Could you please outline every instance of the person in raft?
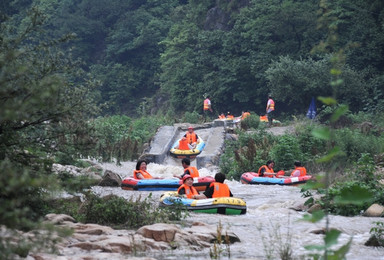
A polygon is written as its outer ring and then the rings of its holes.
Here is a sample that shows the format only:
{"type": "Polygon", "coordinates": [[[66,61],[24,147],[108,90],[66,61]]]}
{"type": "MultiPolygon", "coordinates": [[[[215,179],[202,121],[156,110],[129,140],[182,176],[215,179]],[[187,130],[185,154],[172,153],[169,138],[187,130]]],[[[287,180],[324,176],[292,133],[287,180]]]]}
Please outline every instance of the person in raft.
{"type": "Polygon", "coordinates": [[[176,175],[173,177],[182,178],[186,175],[190,175],[192,178],[196,178],[199,177],[199,173],[197,168],[193,166],[190,165],[191,163],[189,158],[183,158],[181,162],[182,165],[184,169],[184,172],[180,177],[176,175]]]}
{"type": "Polygon", "coordinates": [[[188,127],[188,131],[187,132],[184,136],[187,140],[188,144],[191,150],[192,149],[196,148],[196,147],[199,142],[199,138],[195,132],[194,131],[193,127],[189,126],[191,127],[188,127]]]}
{"type": "Polygon", "coordinates": [[[189,145],[186,137],[182,137],[179,141],[178,145],[175,146],[175,149],[184,150],[190,150],[190,146],[189,145]]]}
{"type": "Polygon", "coordinates": [[[179,140],[179,144],[175,146],[175,149],[184,150],[190,150],[196,148],[196,147],[199,142],[199,138],[195,132],[194,131],[192,126],[188,127],[188,132],[179,140]]]}
{"type": "Polygon", "coordinates": [[[290,176],[293,177],[298,177],[305,176],[307,173],[307,171],[305,167],[303,167],[300,161],[295,161],[294,164],[295,168],[292,172],[290,176]]]}
{"type": "Polygon", "coordinates": [[[136,170],[134,170],[133,175],[135,179],[150,179],[154,178],[147,172],[147,164],[148,164],[146,160],[138,160],[137,164],[136,165],[136,170]]]}
{"type": "Polygon", "coordinates": [[[268,160],[265,165],[262,165],[259,169],[258,171],[259,177],[271,177],[271,178],[275,177],[274,168],[273,170],[275,163],[273,160],[268,160]]]}
{"type": "Polygon", "coordinates": [[[184,195],[189,199],[191,199],[199,194],[195,187],[193,187],[193,178],[189,175],[184,175],[183,179],[182,177],[183,183],[180,187],[179,187],[177,191],[179,195],[184,195]]]}
{"type": "Polygon", "coordinates": [[[212,182],[207,188],[203,194],[199,194],[195,195],[192,196],[192,199],[205,199],[209,198],[228,197],[233,197],[233,195],[230,190],[227,184],[223,184],[226,178],[225,174],[218,172],[220,173],[216,173],[215,178],[215,182],[212,182]]]}

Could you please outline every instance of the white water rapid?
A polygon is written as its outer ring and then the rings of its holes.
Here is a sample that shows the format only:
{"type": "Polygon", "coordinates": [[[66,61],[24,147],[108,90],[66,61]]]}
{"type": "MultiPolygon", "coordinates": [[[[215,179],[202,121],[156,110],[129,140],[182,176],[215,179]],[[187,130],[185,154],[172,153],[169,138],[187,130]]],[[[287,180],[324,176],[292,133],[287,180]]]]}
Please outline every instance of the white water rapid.
{"type": "MultiPolygon", "coordinates": [[[[310,252],[304,249],[304,245],[323,244],[323,235],[314,234],[310,232],[325,228],[325,220],[316,224],[300,221],[305,213],[289,209],[294,205],[305,200],[301,197],[300,188],[288,186],[270,185],[247,185],[231,180],[225,180],[235,197],[243,198],[247,204],[247,214],[238,216],[231,216],[197,213],[193,213],[185,220],[186,224],[196,221],[203,222],[215,226],[222,224],[224,230],[231,230],[240,238],[241,242],[230,245],[231,259],[279,259],[279,246],[290,245],[294,259],[308,259],[304,257],[310,252]]],[[[342,234],[339,239],[339,243],[335,248],[345,244],[352,238],[352,245],[347,255],[347,259],[356,260],[373,260],[384,259],[384,248],[367,247],[363,245],[370,236],[369,230],[374,227],[373,223],[379,221],[383,222],[383,218],[371,218],[359,216],[353,217],[329,216],[330,227],[340,230],[342,234]]],[[[152,163],[148,164],[148,172],[155,177],[170,178],[175,174],[182,174],[183,170],[179,159],[167,158],[166,165],[161,165],[152,163]]],[[[200,251],[185,251],[178,249],[170,252],[153,252],[145,255],[160,259],[210,259],[208,248],[200,251]]],[[[114,194],[128,199],[132,196],[139,196],[145,197],[151,192],[145,191],[127,191],[120,188],[102,187],[94,187],[93,191],[100,195],[114,194]]],[[[124,162],[120,167],[113,164],[102,164],[104,168],[119,173],[122,178],[131,176],[135,166],[135,162],[124,162]]],[[[214,176],[217,170],[213,167],[209,169],[204,168],[199,170],[201,176],[214,176]]],[[[152,198],[156,203],[159,199],[162,191],[152,191],[152,198]]],[[[224,251],[221,259],[228,259],[224,251]]]]}

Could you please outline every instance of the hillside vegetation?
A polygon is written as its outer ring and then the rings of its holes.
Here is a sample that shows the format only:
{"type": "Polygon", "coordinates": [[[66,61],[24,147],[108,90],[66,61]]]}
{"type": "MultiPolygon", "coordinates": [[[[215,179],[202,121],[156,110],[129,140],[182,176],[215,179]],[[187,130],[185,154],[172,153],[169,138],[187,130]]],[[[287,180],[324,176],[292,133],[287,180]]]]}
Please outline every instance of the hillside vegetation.
{"type": "MultiPolygon", "coordinates": [[[[51,172],[53,162],[86,166],[80,159],[90,157],[105,161],[136,160],[159,126],[178,122],[201,123],[203,98],[210,95],[215,116],[228,110],[237,115],[246,109],[256,116],[264,114],[267,98],[270,93],[276,102],[277,118],[285,124],[296,122],[296,133],[279,137],[270,136],[260,127],[254,127],[257,134],[251,135],[240,129],[238,142],[229,143],[223,157],[221,170],[236,180],[243,171],[254,170],[267,159],[274,158],[279,168],[289,169],[293,159],[301,159],[313,173],[328,173],[336,183],[344,180],[344,184],[329,192],[326,208],[334,212],[354,215],[361,209],[352,204],[351,208],[327,203],[349,189],[366,194],[373,201],[384,203],[382,191],[377,185],[377,168],[383,164],[384,70],[384,2],[377,0],[298,1],[216,0],[79,0],[28,0],[18,1],[2,1],[0,8],[0,224],[14,230],[30,230],[35,228],[45,214],[51,210],[45,203],[55,190],[70,190],[69,180],[65,181],[51,172]],[[316,98],[318,116],[315,121],[303,120],[312,96],[316,98]],[[358,183],[365,184],[357,190],[358,183]]],[[[72,188],[82,191],[91,184],[82,180],[73,180],[72,188]]],[[[25,255],[31,247],[27,247],[6,253],[25,255]]],[[[7,247],[7,241],[0,239],[0,253],[7,247]]]]}

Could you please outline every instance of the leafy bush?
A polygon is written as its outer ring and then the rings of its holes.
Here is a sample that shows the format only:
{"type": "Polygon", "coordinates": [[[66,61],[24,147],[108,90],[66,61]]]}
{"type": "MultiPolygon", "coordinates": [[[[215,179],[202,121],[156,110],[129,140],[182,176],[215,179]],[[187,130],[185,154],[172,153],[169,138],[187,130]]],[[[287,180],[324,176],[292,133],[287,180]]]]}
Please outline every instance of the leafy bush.
{"type": "Polygon", "coordinates": [[[304,154],[298,142],[298,139],[291,135],[284,135],[278,138],[278,142],[273,146],[270,153],[272,158],[274,159],[276,164],[275,169],[288,169],[293,168],[294,161],[299,160],[303,162],[304,154]]]}
{"type": "Polygon", "coordinates": [[[252,129],[256,129],[258,128],[260,123],[260,119],[259,116],[254,113],[250,113],[252,114],[250,115],[244,119],[240,121],[240,125],[241,129],[245,130],[252,129]]]}
{"type": "Polygon", "coordinates": [[[101,157],[105,161],[111,161],[115,158],[119,162],[122,160],[129,160],[136,159],[141,152],[142,144],[149,141],[152,136],[154,136],[158,127],[167,123],[167,119],[164,117],[150,116],[152,117],[143,117],[134,120],[126,116],[122,116],[99,117],[92,122],[95,130],[95,137],[97,140],[96,151],[92,156],[101,157]]]}
{"type": "Polygon", "coordinates": [[[384,137],[377,137],[373,135],[368,135],[364,134],[357,130],[347,129],[349,128],[340,129],[336,130],[335,135],[335,141],[340,148],[345,154],[343,160],[350,162],[354,162],[358,160],[362,153],[368,153],[372,155],[380,153],[384,151],[384,137]]]}
{"type": "Polygon", "coordinates": [[[10,228],[16,228],[24,230],[32,229],[44,214],[44,207],[42,202],[48,194],[49,190],[57,188],[53,179],[46,175],[37,176],[34,172],[12,165],[10,161],[6,160],[0,162],[0,214],[0,224],[10,228]]]}
{"type": "Polygon", "coordinates": [[[370,233],[372,235],[375,237],[379,245],[383,247],[384,245],[384,223],[382,222],[375,222],[375,227],[371,228],[370,233]]]}
{"type": "Polygon", "coordinates": [[[320,203],[327,206],[329,212],[340,215],[349,216],[357,215],[368,208],[369,205],[373,203],[384,203],[384,192],[378,183],[375,174],[375,165],[372,156],[368,154],[362,154],[358,161],[353,166],[349,173],[345,175],[343,179],[332,184],[332,185],[328,190],[328,194],[321,199],[320,203]],[[357,202],[361,201],[361,203],[357,202]]]}
{"type": "Polygon", "coordinates": [[[301,152],[302,151],[305,158],[305,162],[310,160],[314,157],[324,154],[326,150],[326,145],[325,141],[318,138],[315,138],[312,133],[313,129],[318,125],[312,124],[311,126],[306,119],[303,124],[301,124],[295,128],[295,136],[300,147],[301,152]]]}
{"type": "Polygon", "coordinates": [[[226,144],[227,146],[223,154],[220,159],[220,170],[227,175],[228,178],[232,178],[238,180],[240,179],[241,175],[245,172],[253,171],[254,172],[258,170],[260,166],[264,164],[269,158],[269,152],[274,143],[275,137],[269,134],[264,131],[258,131],[254,133],[248,133],[240,132],[238,141],[227,141],[226,144]]]}
{"type": "Polygon", "coordinates": [[[328,208],[329,212],[339,215],[348,216],[352,216],[359,215],[363,210],[367,209],[369,205],[374,201],[372,197],[372,201],[359,204],[346,203],[337,201],[337,198],[343,196],[343,194],[347,194],[356,193],[357,191],[356,187],[359,187],[359,191],[361,189],[372,193],[376,190],[371,186],[366,184],[362,184],[356,181],[351,181],[349,182],[337,183],[328,189],[328,195],[322,199],[324,201],[329,200],[328,208]]]}
{"type": "Polygon", "coordinates": [[[60,172],[57,177],[61,188],[68,192],[81,192],[85,189],[88,189],[92,187],[90,186],[96,185],[100,181],[91,178],[87,176],[74,176],[72,173],[60,172]]]}
{"type": "Polygon", "coordinates": [[[140,196],[138,199],[131,198],[128,202],[126,199],[113,195],[111,195],[101,198],[89,192],[86,196],[86,202],[81,207],[79,211],[79,221],[89,223],[93,223],[129,228],[135,228],[159,222],[167,222],[171,220],[179,220],[185,217],[187,213],[180,208],[173,209],[174,214],[170,214],[169,209],[154,206],[151,202],[152,194],[142,200],[140,196]]]}
{"type": "Polygon", "coordinates": [[[184,117],[184,122],[187,122],[193,124],[199,123],[200,116],[196,111],[190,112],[186,111],[188,112],[185,112],[184,117]]]}
{"type": "Polygon", "coordinates": [[[320,112],[317,117],[317,118],[321,123],[329,125],[333,127],[334,128],[340,128],[347,127],[352,125],[353,121],[351,117],[351,113],[348,109],[345,114],[341,115],[339,119],[335,122],[331,122],[331,118],[333,114],[334,115],[336,110],[340,108],[343,105],[337,105],[335,106],[323,106],[320,111],[320,112]]]}

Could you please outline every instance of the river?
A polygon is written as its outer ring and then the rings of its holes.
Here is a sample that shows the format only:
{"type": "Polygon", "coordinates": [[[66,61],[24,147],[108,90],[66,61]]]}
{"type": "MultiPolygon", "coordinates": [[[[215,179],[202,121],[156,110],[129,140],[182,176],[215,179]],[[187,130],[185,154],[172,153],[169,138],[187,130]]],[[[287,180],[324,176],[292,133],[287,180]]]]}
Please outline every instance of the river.
{"type": "MultiPolygon", "coordinates": [[[[318,223],[310,223],[299,220],[306,214],[289,208],[306,199],[301,197],[300,188],[288,186],[270,185],[246,185],[233,180],[226,180],[234,196],[244,199],[247,204],[247,214],[238,216],[230,216],[209,214],[193,213],[185,220],[186,224],[197,221],[216,226],[221,223],[224,231],[229,230],[233,232],[240,238],[241,242],[230,245],[231,259],[280,259],[278,246],[290,245],[294,259],[307,259],[303,256],[310,252],[304,249],[304,245],[323,244],[323,236],[310,232],[325,228],[325,220],[318,223]]],[[[342,233],[339,239],[339,243],[335,248],[345,244],[352,238],[352,245],[347,255],[347,259],[360,260],[371,260],[384,259],[384,248],[367,247],[363,245],[370,236],[369,230],[374,226],[373,222],[384,222],[383,218],[371,218],[359,216],[353,217],[331,216],[329,218],[331,228],[339,229],[342,233]]],[[[210,259],[209,249],[204,249],[198,252],[179,249],[169,252],[155,252],[145,255],[160,259],[210,259]]],[[[165,165],[150,163],[147,170],[155,177],[169,178],[176,174],[181,174],[183,170],[179,159],[168,158],[165,165]]],[[[114,194],[128,199],[139,195],[146,196],[151,192],[143,191],[130,191],[109,187],[93,187],[94,192],[100,195],[114,194]]],[[[103,164],[104,168],[119,173],[122,178],[131,176],[135,166],[135,162],[123,162],[121,166],[113,164],[103,164]]],[[[209,169],[205,168],[199,170],[201,176],[214,176],[218,169],[213,166],[209,169]]],[[[152,191],[153,199],[157,201],[163,191],[152,191]]],[[[221,259],[228,259],[224,251],[221,259]]]]}

